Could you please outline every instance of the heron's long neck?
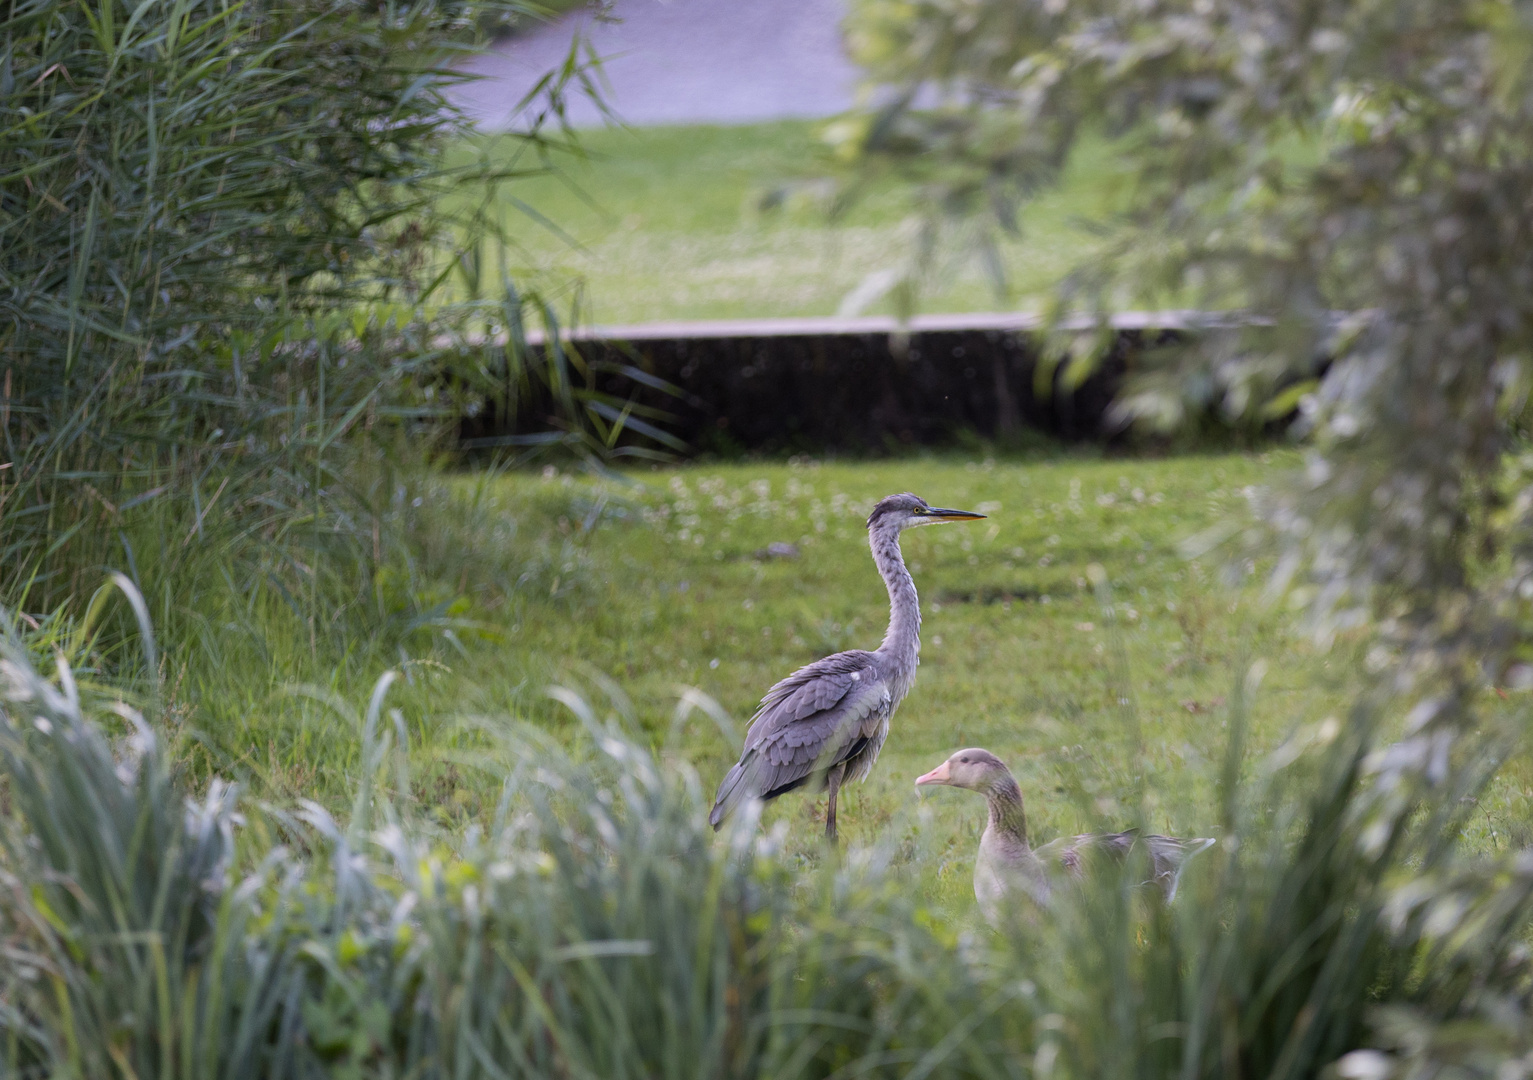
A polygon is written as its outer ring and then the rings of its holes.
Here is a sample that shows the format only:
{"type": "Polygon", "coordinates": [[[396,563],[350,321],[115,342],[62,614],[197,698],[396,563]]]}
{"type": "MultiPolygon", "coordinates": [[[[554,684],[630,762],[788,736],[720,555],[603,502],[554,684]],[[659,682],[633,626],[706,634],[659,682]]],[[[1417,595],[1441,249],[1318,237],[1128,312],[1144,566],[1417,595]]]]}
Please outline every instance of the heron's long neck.
{"type": "Polygon", "coordinates": [[[1021,842],[1023,846],[1027,846],[1027,826],[1021,791],[1014,778],[1008,772],[1005,777],[999,779],[984,791],[988,800],[990,829],[1021,842]]]}
{"type": "Polygon", "coordinates": [[[879,650],[890,656],[900,672],[908,678],[912,676],[919,659],[920,606],[915,586],[902,557],[897,530],[875,530],[870,535],[870,545],[875,563],[887,586],[891,609],[889,626],[879,650]]]}

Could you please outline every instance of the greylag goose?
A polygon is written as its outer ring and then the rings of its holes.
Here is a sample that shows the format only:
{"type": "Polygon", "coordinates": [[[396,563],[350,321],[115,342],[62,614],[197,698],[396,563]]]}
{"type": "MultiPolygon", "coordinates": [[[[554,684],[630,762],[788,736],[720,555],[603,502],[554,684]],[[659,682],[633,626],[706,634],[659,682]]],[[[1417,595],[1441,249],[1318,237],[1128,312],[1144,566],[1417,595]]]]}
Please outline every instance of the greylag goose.
{"type": "Polygon", "coordinates": [[[980,842],[974,873],[974,893],[984,916],[994,924],[1006,894],[1019,891],[1046,906],[1054,880],[1061,869],[1078,878],[1082,872],[1083,857],[1094,848],[1122,857],[1141,841],[1149,857],[1154,882],[1160,886],[1168,902],[1175,897],[1182,868],[1191,857],[1216,843],[1207,837],[1187,840],[1158,835],[1142,835],[1136,830],[1107,834],[1090,834],[1059,838],[1035,850],[1029,845],[1022,796],[1018,784],[1005,763],[985,749],[971,748],[955,752],[943,763],[915,780],[918,786],[943,785],[973,790],[987,797],[990,816],[980,842]]]}
{"type": "Polygon", "coordinates": [[[838,653],[806,666],[771,687],[753,718],[739,760],[722,779],[708,820],[716,830],[741,803],[751,799],[769,800],[810,783],[814,790],[829,789],[825,836],[836,839],[837,792],[843,783],[867,777],[888,734],[891,717],[913,683],[919,659],[920,606],[916,590],[902,556],[898,537],[905,529],[944,522],[982,519],[984,514],[932,507],[914,494],[889,495],[875,506],[867,521],[872,558],[886,585],[891,607],[887,633],[881,645],[874,651],[854,650],[838,653]]]}

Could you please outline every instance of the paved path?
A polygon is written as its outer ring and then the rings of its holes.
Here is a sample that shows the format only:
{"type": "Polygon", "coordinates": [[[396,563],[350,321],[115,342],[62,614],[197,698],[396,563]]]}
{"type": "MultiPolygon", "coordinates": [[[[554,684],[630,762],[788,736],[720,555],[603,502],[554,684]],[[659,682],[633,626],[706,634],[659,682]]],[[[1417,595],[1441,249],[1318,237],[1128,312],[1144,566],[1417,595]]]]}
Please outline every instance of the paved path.
{"type": "MultiPolygon", "coordinates": [[[[512,115],[515,107],[544,74],[564,63],[576,27],[584,31],[603,60],[607,102],[623,121],[636,125],[708,123],[730,124],[833,115],[851,107],[858,72],[843,52],[840,24],[845,13],[844,0],[616,0],[612,12],[618,22],[595,21],[583,10],[495,46],[464,67],[483,78],[456,91],[454,95],[483,128],[500,130],[525,126],[528,118],[512,115]]],[[[576,127],[598,126],[605,121],[596,107],[582,96],[570,102],[569,117],[576,127]]]]}

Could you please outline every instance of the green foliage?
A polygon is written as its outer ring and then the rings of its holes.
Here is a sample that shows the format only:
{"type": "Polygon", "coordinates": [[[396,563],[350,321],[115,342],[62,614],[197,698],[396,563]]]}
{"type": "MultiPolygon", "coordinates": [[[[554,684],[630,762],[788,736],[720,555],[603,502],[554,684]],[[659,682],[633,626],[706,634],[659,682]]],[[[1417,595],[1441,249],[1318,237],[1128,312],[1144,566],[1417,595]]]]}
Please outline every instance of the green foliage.
{"type": "MultiPolygon", "coordinates": [[[[6,592],[41,614],[5,626],[0,660],[0,1043],[7,1074],[76,1076],[1503,1076],[1525,1073],[1533,1040],[1527,856],[1476,842],[1482,805],[1523,748],[1526,690],[1533,685],[1524,404],[1529,37],[1519,6],[1505,4],[920,0],[867,5],[866,53],[903,93],[857,137],[921,179],[931,207],[967,229],[976,214],[1010,225],[1016,201],[1057,180],[1084,133],[1104,129],[1135,179],[1114,259],[1071,282],[1061,305],[1102,311],[1125,295],[1241,305],[1124,401],[1125,416],[1182,418],[1187,399],[1266,423],[1295,402],[1312,442],[1301,478],[1250,493],[1266,532],[1222,505],[1197,550],[1230,546],[1238,579],[1266,570],[1273,594],[1307,609],[1323,650],[1276,656],[1303,719],[1283,742],[1255,703],[1262,667],[1243,664],[1217,730],[1196,699],[1182,749],[1156,743],[1166,718],[1140,715],[1181,679],[1204,687],[1214,654],[1234,655],[1222,594],[1198,583],[1156,630],[1178,639],[1164,686],[1139,694],[1131,661],[1167,651],[1165,639],[1128,632],[1135,593],[1110,594],[1053,569],[1067,520],[1073,563],[1119,590],[1161,584],[1136,556],[1154,554],[1173,526],[1146,507],[1036,497],[1030,533],[924,552],[941,580],[938,604],[964,605],[1021,575],[1048,582],[1052,650],[1023,651],[1004,619],[1043,612],[1043,592],[1006,594],[1000,609],[952,619],[967,658],[945,655],[935,616],[926,672],[1017,686],[992,674],[1095,649],[1042,672],[1043,685],[1096,688],[1093,701],[1029,735],[1067,744],[1047,768],[1076,815],[1160,828],[1162,817],[1199,810],[1219,839],[1169,907],[1132,860],[1064,890],[1046,913],[1019,905],[1000,932],[979,931],[932,878],[961,893],[973,848],[938,813],[874,792],[870,841],[838,860],[746,819],[721,837],[705,826],[697,706],[727,728],[729,713],[692,687],[664,736],[652,720],[659,658],[698,663],[705,649],[686,637],[683,657],[628,629],[677,626],[699,601],[630,553],[613,575],[593,557],[597,527],[621,510],[687,580],[745,608],[759,592],[763,620],[714,618],[696,627],[733,679],[719,695],[752,696],[765,628],[788,654],[843,641],[859,612],[848,592],[788,608],[806,573],[760,564],[756,532],[789,521],[806,551],[858,544],[855,515],[790,478],[791,498],[719,477],[616,506],[611,492],[507,487],[559,528],[476,559],[479,536],[504,540],[489,483],[459,503],[401,464],[456,384],[427,376],[438,354],[523,318],[522,294],[487,285],[480,206],[442,198],[440,52],[477,10],[34,3],[8,8],[2,172],[6,592]],[[318,706],[277,758],[323,762],[326,782],[243,804],[217,779],[250,756],[259,717],[242,709],[306,661],[327,676],[294,695],[318,706]],[[648,682],[649,709],[583,668],[613,705],[553,696],[574,719],[527,707],[496,637],[562,625],[544,639],[648,682]],[[395,704],[452,648],[463,664],[494,667],[490,704],[425,755],[427,720],[395,704]],[[449,764],[492,779],[493,796],[455,818],[420,778],[449,764]],[[385,675],[363,711],[330,692],[402,654],[401,678],[385,675]],[[461,276],[474,321],[429,309],[444,267],[461,276]],[[122,552],[126,608],[109,591],[77,606],[122,552]],[[221,743],[195,728],[218,708],[240,713],[221,743]],[[127,653],[157,619],[172,648],[127,653]],[[951,92],[939,109],[911,107],[922,84],[951,92]],[[599,602],[613,580],[630,586],[631,606],[599,602]]],[[[547,374],[574,442],[594,451],[612,432],[558,361],[547,374]]],[[[502,353],[453,370],[475,392],[545,376],[502,353]]],[[[950,748],[952,734],[1013,727],[1006,702],[928,732],[950,748]]],[[[1060,347],[1080,370],[1090,341],[1060,347]]]]}
{"type": "Polygon", "coordinates": [[[934,215],[1007,228],[1019,203],[1055,182],[1085,132],[1107,129],[1133,183],[1107,256],[1060,287],[1055,310],[1101,314],[1129,300],[1230,310],[1131,384],[1117,406],[1123,418],[1174,427],[1208,406],[1235,422],[1262,424],[1289,417],[1309,448],[1304,472],[1262,498],[1267,527],[1230,546],[1274,556],[1270,589],[1306,609],[1322,644],[1343,633],[1366,633],[1373,688],[1358,700],[1308,801],[1310,821],[1335,821],[1334,840],[1364,870],[1306,856],[1309,830],[1288,855],[1318,890],[1291,930],[1318,950],[1316,963],[1293,975],[1306,1005],[1241,1014],[1256,1041],[1238,1041],[1243,1073],[1320,1068],[1353,1038],[1374,1038],[1381,1049],[1341,1059],[1343,1076],[1431,1075],[1434,1068],[1519,1071],[1528,986],[1501,976],[1520,965],[1524,912],[1515,868],[1478,868],[1456,848],[1464,808],[1523,732],[1486,702],[1530,682],[1529,506],[1533,503],[1524,452],[1530,335],[1527,178],[1533,163],[1533,85],[1528,78],[1530,10],[1515,0],[1467,4],[1354,0],[1031,3],[867,0],[856,32],[864,55],[895,93],[859,143],[870,163],[912,169],[928,183],[934,215]],[[1470,910],[1509,913],[1490,935],[1459,928],[1470,910]],[[1361,995],[1388,1000],[1403,985],[1412,1007],[1359,1013],[1361,995]],[[1306,1017],[1280,1048],[1264,1017],[1306,1017]],[[1483,1049],[1465,1054],[1457,1041],[1483,1031],[1483,1049]],[[1371,972],[1346,992],[1335,979],[1371,972]],[[1503,1026],[1476,1027],[1495,1011],[1503,1026]]]}

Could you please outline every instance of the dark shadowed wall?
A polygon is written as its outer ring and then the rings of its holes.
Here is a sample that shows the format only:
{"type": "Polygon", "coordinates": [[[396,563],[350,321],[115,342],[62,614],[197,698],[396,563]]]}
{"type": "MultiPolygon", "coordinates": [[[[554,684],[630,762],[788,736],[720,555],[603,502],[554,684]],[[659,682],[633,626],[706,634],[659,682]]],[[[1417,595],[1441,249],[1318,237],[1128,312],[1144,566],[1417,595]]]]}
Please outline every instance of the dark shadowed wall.
{"type": "MultiPolygon", "coordinates": [[[[973,329],[916,332],[905,346],[886,332],[781,334],[725,337],[669,337],[630,342],[587,340],[565,346],[577,352],[591,388],[666,414],[651,421],[685,442],[691,450],[726,453],[815,451],[880,452],[904,447],[949,445],[967,434],[1008,440],[1032,431],[1071,440],[1108,438],[1103,416],[1115,390],[1146,344],[1164,336],[1154,331],[1120,330],[1110,353],[1083,385],[1066,390],[1061,370],[1038,380],[1038,338],[1027,331],[973,329]]],[[[485,447],[559,426],[547,387],[536,386],[490,400],[460,428],[465,448],[485,447]]]]}

